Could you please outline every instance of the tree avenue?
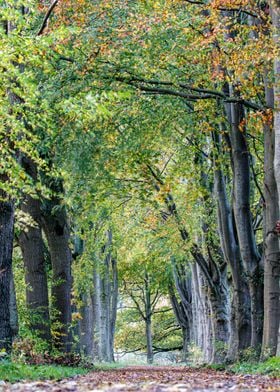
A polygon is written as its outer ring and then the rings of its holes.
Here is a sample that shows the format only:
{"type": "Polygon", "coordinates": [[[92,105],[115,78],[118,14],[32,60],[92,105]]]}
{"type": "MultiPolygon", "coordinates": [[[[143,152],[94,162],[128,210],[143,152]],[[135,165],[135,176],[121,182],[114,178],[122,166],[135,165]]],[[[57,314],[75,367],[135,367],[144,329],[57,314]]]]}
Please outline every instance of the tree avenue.
{"type": "Polygon", "coordinates": [[[0,353],[3,358],[22,349],[25,357],[52,358],[63,353],[66,359],[78,355],[91,361],[111,362],[128,353],[145,354],[148,364],[167,352],[184,362],[225,363],[250,358],[263,360],[280,354],[280,168],[279,61],[280,1],[231,0],[209,0],[61,1],[12,0],[0,2],[0,95],[0,148],[0,353]]]}

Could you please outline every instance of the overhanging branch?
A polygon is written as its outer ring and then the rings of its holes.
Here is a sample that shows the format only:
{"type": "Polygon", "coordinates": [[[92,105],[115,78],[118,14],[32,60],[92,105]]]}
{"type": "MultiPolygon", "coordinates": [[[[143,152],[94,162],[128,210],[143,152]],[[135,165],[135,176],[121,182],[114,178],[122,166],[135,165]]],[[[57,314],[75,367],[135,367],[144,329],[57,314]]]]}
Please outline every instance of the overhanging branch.
{"type": "Polygon", "coordinates": [[[43,34],[47,26],[48,21],[53,11],[57,4],[58,4],[59,0],[54,0],[52,4],[50,6],[45,16],[42,24],[37,34],[37,36],[39,36],[43,34]]]}
{"type": "Polygon", "coordinates": [[[180,83],[176,84],[172,82],[168,81],[151,80],[134,76],[130,77],[123,77],[119,76],[115,78],[117,81],[125,83],[141,91],[152,94],[165,95],[173,96],[185,99],[188,101],[194,101],[212,99],[219,99],[226,103],[239,103],[250,109],[258,111],[263,111],[267,109],[267,107],[258,104],[238,97],[231,97],[220,91],[209,89],[205,89],[191,86],[184,83],[180,83]],[[190,92],[182,91],[177,88],[192,91],[190,92]],[[169,85],[169,88],[165,87],[169,85]]]}

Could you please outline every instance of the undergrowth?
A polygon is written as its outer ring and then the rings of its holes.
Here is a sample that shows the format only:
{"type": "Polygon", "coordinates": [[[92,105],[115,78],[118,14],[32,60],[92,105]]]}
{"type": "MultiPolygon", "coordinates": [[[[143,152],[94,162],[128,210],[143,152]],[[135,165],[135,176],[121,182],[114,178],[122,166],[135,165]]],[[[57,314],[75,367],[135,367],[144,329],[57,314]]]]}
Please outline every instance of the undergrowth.
{"type": "Polygon", "coordinates": [[[84,368],[78,367],[70,367],[55,365],[30,365],[22,363],[17,363],[5,361],[1,361],[0,364],[0,380],[11,382],[15,382],[23,380],[31,380],[58,380],[63,378],[72,377],[78,375],[86,374],[89,370],[84,368]]]}
{"type": "Polygon", "coordinates": [[[257,374],[268,375],[278,377],[280,377],[280,357],[274,357],[262,362],[241,362],[233,365],[229,367],[229,370],[235,373],[248,374],[257,374]]]}

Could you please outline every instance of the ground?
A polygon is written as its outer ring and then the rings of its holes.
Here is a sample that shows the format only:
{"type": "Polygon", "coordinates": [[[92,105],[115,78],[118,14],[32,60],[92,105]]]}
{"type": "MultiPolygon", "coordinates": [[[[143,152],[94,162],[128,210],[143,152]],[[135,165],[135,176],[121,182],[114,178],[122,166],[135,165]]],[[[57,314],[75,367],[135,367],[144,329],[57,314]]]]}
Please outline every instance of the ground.
{"type": "Polygon", "coordinates": [[[142,391],[151,392],[187,392],[191,391],[200,392],[260,392],[265,391],[276,392],[280,392],[280,379],[266,376],[248,375],[234,375],[227,372],[216,371],[211,369],[196,369],[184,367],[160,367],[137,366],[126,368],[91,372],[86,375],[82,375],[76,376],[70,379],[65,379],[58,381],[47,381],[23,382],[12,384],[2,382],[0,386],[0,391],[3,392],[13,391],[18,392],[40,392],[44,391],[53,392],[60,392],[64,391],[73,392],[97,391],[116,392],[142,391]]]}

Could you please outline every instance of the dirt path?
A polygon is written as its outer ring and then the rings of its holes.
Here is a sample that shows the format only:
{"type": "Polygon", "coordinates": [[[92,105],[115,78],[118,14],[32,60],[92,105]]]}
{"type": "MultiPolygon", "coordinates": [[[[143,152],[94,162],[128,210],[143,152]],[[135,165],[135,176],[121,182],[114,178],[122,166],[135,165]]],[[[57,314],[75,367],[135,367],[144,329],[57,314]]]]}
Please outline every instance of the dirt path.
{"type": "Polygon", "coordinates": [[[267,391],[280,392],[280,379],[270,378],[266,376],[236,375],[232,375],[225,372],[217,372],[213,370],[203,369],[196,369],[180,367],[150,367],[140,366],[106,371],[95,371],[83,376],[77,376],[71,379],[66,379],[59,381],[48,381],[17,383],[12,385],[8,384],[0,386],[0,391],[6,392],[10,391],[19,392],[40,392],[44,391],[55,392],[69,391],[70,392],[98,391],[115,392],[137,391],[158,392],[187,392],[191,391],[202,392],[258,392],[267,391]]]}

